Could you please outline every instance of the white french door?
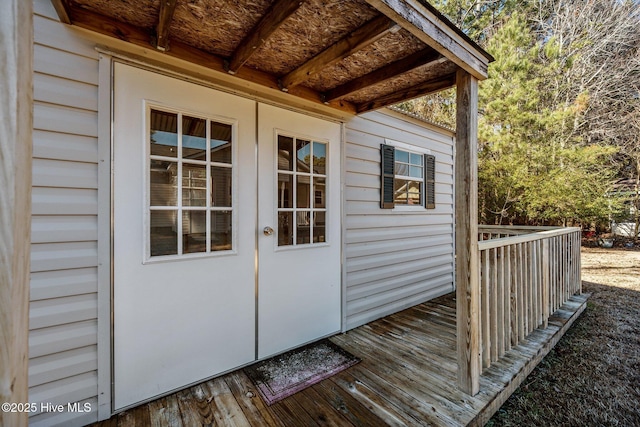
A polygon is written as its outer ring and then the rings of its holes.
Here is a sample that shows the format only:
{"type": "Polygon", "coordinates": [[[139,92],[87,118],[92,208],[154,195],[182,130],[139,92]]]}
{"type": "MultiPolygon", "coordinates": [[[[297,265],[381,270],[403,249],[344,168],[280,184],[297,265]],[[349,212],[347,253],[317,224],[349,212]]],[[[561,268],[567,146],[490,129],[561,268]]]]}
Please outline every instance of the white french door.
{"type": "Polygon", "coordinates": [[[113,191],[113,358],[114,409],[122,409],[339,331],[341,314],[340,246],[340,125],[267,105],[117,62],[114,66],[113,191]]]}
{"type": "Polygon", "coordinates": [[[114,280],[114,407],[120,409],[253,361],[255,357],[255,222],[256,213],[255,197],[240,197],[240,193],[256,194],[255,157],[255,102],[133,67],[115,63],[113,180],[114,280]]]}
{"type": "Polygon", "coordinates": [[[260,103],[258,110],[259,184],[259,237],[258,356],[264,358],[336,332],[340,329],[341,310],[340,249],[340,150],[341,128],[338,124],[292,112],[260,103]]]}

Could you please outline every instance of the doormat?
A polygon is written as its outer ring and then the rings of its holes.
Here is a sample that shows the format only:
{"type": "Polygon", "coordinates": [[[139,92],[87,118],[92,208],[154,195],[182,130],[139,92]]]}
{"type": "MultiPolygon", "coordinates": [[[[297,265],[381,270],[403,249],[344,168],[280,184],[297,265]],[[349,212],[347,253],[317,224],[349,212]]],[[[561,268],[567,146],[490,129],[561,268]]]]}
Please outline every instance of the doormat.
{"type": "Polygon", "coordinates": [[[256,386],[260,394],[268,405],[272,404],[336,374],[358,363],[359,359],[333,343],[327,339],[290,351],[250,366],[243,370],[256,386]]]}

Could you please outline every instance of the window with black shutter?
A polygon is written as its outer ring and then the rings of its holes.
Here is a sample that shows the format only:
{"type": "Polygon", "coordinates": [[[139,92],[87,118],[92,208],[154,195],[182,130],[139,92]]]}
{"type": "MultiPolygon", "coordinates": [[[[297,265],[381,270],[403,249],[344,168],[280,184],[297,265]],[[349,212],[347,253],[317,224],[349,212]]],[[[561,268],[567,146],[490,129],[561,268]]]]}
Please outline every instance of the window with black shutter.
{"type": "Polygon", "coordinates": [[[423,154],[425,150],[405,148],[406,144],[399,146],[388,144],[381,144],[381,209],[392,209],[397,206],[418,207],[429,209],[435,209],[435,156],[428,154],[423,154]]]}

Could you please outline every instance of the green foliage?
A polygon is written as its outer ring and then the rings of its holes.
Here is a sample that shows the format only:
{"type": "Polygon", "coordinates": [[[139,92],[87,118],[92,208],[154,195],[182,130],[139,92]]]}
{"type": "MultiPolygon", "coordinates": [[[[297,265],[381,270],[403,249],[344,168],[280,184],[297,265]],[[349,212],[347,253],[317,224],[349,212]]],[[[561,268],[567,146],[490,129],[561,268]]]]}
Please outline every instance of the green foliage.
{"type": "MultiPolygon", "coordinates": [[[[465,0],[439,0],[433,4],[496,58],[489,68],[489,78],[481,83],[479,94],[479,214],[482,222],[501,224],[509,223],[538,225],[607,223],[618,202],[608,197],[612,184],[620,175],[619,158],[632,159],[637,150],[638,109],[630,108],[639,98],[629,100],[628,91],[606,85],[615,78],[607,78],[607,61],[615,61],[615,70],[626,69],[639,62],[625,60],[637,54],[637,39],[625,39],[638,25],[638,4],[626,6],[613,0],[593,0],[578,15],[573,4],[562,0],[515,1],[503,0],[480,2],[465,0]],[[624,6],[631,12],[623,24],[630,28],[619,34],[609,35],[617,30],[615,17],[608,19],[613,10],[624,6]],[[625,111],[629,119],[621,121],[614,115],[616,111],[625,111]],[[620,149],[622,141],[631,141],[626,148],[620,149]],[[607,54],[607,49],[617,49],[615,54],[607,54]],[[636,50],[630,49],[635,42],[636,50]]],[[[402,104],[403,108],[450,127],[455,127],[455,89],[402,104]]],[[[632,71],[617,78],[620,82],[636,80],[639,74],[632,71]]]]}

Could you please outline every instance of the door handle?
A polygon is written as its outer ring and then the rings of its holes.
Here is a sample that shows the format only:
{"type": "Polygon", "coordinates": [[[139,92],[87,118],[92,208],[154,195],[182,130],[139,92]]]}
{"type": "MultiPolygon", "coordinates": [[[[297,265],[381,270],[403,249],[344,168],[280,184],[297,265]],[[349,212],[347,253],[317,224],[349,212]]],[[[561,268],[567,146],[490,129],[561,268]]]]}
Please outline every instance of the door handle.
{"type": "Polygon", "coordinates": [[[263,233],[265,236],[269,236],[273,235],[274,231],[271,227],[268,226],[263,229],[263,233]]]}

